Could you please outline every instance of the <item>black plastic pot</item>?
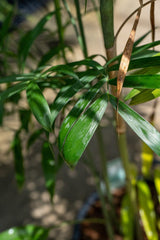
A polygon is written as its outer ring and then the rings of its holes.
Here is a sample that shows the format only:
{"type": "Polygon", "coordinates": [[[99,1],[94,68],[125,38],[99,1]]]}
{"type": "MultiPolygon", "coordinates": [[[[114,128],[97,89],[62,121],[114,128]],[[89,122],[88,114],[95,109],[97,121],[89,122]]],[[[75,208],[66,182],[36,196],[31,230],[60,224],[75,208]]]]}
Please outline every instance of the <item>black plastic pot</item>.
{"type": "MultiPolygon", "coordinates": [[[[111,191],[115,191],[115,190],[124,186],[125,184],[125,174],[124,170],[122,166],[121,160],[118,158],[111,161],[107,164],[109,181],[110,181],[110,185],[111,191]]],[[[98,193],[96,192],[94,192],[86,201],[83,206],[80,210],[77,217],[77,220],[80,221],[86,218],[87,214],[88,214],[89,210],[94,203],[99,199],[98,193]]],[[[81,235],[81,231],[80,224],[76,224],[74,228],[72,240],[79,240],[81,235]]],[[[101,188],[104,194],[105,194],[105,187],[103,181],[101,184],[101,188]]]]}

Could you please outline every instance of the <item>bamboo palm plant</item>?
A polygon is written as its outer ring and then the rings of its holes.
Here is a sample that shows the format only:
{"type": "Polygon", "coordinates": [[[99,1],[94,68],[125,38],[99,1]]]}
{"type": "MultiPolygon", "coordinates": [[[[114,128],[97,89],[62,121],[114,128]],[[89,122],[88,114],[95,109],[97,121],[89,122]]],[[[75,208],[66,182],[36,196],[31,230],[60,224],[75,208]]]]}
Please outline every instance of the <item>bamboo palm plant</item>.
{"type": "MultiPolygon", "coordinates": [[[[160,45],[160,41],[155,41],[155,33],[154,12],[157,0],[151,0],[147,2],[139,1],[139,7],[129,16],[116,34],[114,28],[114,0],[99,0],[98,4],[92,0],[93,9],[100,14],[103,35],[106,52],[103,57],[105,61],[104,66],[94,59],[99,55],[88,56],[87,45],[83,23],[83,15],[87,13],[87,1],[85,1],[85,13],[81,9],[84,5],[78,0],[73,1],[76,11],[76,16],[71,12],[69,1],[65,0],[54,0],[54,10],[43,17],[31,31],[22,33],[17,48],[17,53],[13,52],[17,70],[8,75],[7,69],[10,64],[8,60],[12,53],[4,50],[5,42],[3,38],[10,39],[9,25],[12,18],[13,10],[10,11],[1,28],[1,33],[3,37],[0,42],[2,56],[5,58],[4,70],[1,75],[0,82],[3,87],[0,94],[1,110],[5,116],[5,102],[10,99],[14,105],[22,98],[22,92],[26,92],[26,100],[29,109],[18,109],[21,122],[20,127],[14,136],[12,147],[14,153],[16,178],[19,186],[24,184],[24,171],[21,141],[21,131],[28,131],[28,126],[32,121],[31,112],[37,120],[40,126],[33,131],[28,141],[28,147],[41,136],[43,140],[42,149],[42,165],[47,188],[52,199],[53,198],[57,172],[64,161],[72,168],[78,163],[96,130],[99,137],[101,133],[100,121],[104,115],[109,104],[113,107],[115,113],[117,137],[120,155],[126,177],[126,193],[121,206],[121,216],[119,222],[118,232],[125,239],[143,239],[144,234],[148,240],[158,240],[160,229],[159,218],[154,208],[150,190],[145,180],[153,179],[159,200],[160,169],[156,168],[154,172],[150,172],[154,153],[160,157],[160,134],[153,125],[153,113],[150,122],[146,120],[129,106],[128,101],[135,105],[152,100],[160,96],[160,79],[159,74],[160,56],[154,47],[160,45]],[[57,35],[59,39],[59,45],[55,48],[50,49],[37,61],[34,69],[26,64],[28,59],[34,56],[30,53],[35,41],[44,30],[46,24],[54,15],[57,26],[57,35]],[[130,162],[126,137],[126,130],[125,121],[143,142],[141,180],[137,178],[137,168],[133,169],[130,162]],[[65,31],[68,25],[72,25],[84,56],[83,60],[69,62],[67,58],[67,47],[65,43],[65,31]],[[134,15],[136,16],[132,29],[126,40],[126,44],[122,54],[117,55],[116,48],[116,42],[119,32],[129,18],[134,15]],[[150,18],[152,29],[135,42],[135,36],[141,13],[146,6],[150,6],[150,18]],[[44,96],[43,91],[48,88],[54,90],[56,96],[54,101],[48,102],[44,96]],[[50,60],[55,57],[63,59],[63,64],[55,64],[50,66],[50,60]],[[143,40],[151,32],[153,42],[142,45],[143,40]],[[121,93],[123,88],[133,88],[124,98],[121,93]],[[56,158],[53,149],[53,144],[58,146],[59,152],[58,158],[56,158]],[[63,24],[62,11],[66,12],[68,16],[67,23],[63,24]],[[61,116],[62,122],[58,125],[57,117],[61,116]],[[14,104],[15,96],[19,96],[14,104]],[[59,128],[58,136],[55,134],[59,128]]],[[[101,163],[103,171],[103,177],[110,206],[110,212],[106,207],[104,195],[100,187],[100,179],[91,160],[88,164],[96,180],[96,184],[102,206],[108,239],[113,240],[115,236],[114,229],[116,218],[110,188],[110,184],[107,174],[107,163],[103,153],[101,163]]],[[[50,229],[37,228],[33,239],[46,239],[50,229]]],[[[27,226],[22,235],[27,235],[36,229],[32,226],[27,226]]],[[[0,235],[2,239],[9,239],[8,231],[0,235]]],[[[18,228],[12,233],[17,237],[18,228]]]]}

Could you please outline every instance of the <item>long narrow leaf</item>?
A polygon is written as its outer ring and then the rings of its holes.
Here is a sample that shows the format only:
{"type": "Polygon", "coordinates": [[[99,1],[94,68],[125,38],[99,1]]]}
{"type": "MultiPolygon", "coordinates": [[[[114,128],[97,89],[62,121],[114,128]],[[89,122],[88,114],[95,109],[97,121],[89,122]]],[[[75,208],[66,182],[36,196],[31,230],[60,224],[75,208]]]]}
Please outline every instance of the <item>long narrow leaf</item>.
{"type": "MultiPolygon", "coordinates": [[[[131,128],[141,139],[143,141],[158,155],[160,156],[160,133],[148,122],[137,113],[129,107],[124,103],[120,101],[119,103],[119,107],[118,112],[121,116],[131,128]]],[[[112,106],[116,109],[117,103],[117,101],[115,97],[111,95],[108,96],[110,103],[111,101],[112,106]]]]}
{"type": "Polygon", "coordinates": [[[27,149],[28,149],[33,145],[31,144],[35,144],[33,143],[38,139],[40,139],[41,134],[45,133],[44,132],[44,130],[45,129],[41,128],[37,130],[31,134],[28,140],[27,145],[27,149]]]}
{"type": "Polygon", "coordinates": [[[72,77],[77,80],[79,80],[78,76],[77,75],[73,70],[72,67],[69,66],[69,64],[67,65],[59,65],[51,67],[44,72],[43,75],[45,76],[46,74],[55,72],[70,76],[71,77],[72,77]]]}
{"type": "Polygon", "coordinates": [[[11,10],[7,15],[3,22],[3,23],[0,29],[0,46],[3,47],[4,41],[6,37],[7,37],[9,32],[9,28],[10,28],[13,16],[13,10],[11,10]]]}
{"type": "Polygon", "coordinates": [[[1,127],[3,123],[4,111],[4,107],[2,102],[0,102],[0,125],[1,127]]]}
{"type": "Polygon", "coordinates": [[[154,42],[142,45],[142,46],[137,47],[133,49],[132,56],[136,56],[136,55],[141,53],[145,50],[156,46],[160,45],[160,41],[154,41],[154,42]]]}
{"type": "MultiPolygon", "coordinates": [[[[134,88],[139,88],[144,89],[148,88],[149,89],[153,89],[160,88],[160,75],[156,74],[152,74],[148,75],[133,75],[127,76],[125,77],[125,81],[123,86],[125,87],[134,88]]],[[[111,79],[109,82],[109,84],[114,85],[116,85],[116,79],[111,79]]]]}
{"type": "MultiPolygon", "coordinates": [[[[160,45],[160,41],[157,41],[150,43],[142,45],[143,46],[140,46],[133,48],[132,54],[131,58],[134,59],[132,58],[136,58],[140,56],[141,58],[144,54],[145,57],[146,53],[146,50],[148,53],[148,51],[150,52],[150,50],[147,49],[149,49],[154,47],[160,45]]],[[[119,55],[113,58],[107,62],[106,67],[108,66],[112,63],[117,61],[121,61],[120,60],[122,56],[122,54],[119,55]]],[[[152,52],[154,53],[152,54],[153,56],[156,52],[155,51],[151,51],[152,52]]]]}
{"type": "Polygon", "coordinates": [[[65,62],[67,63],[66,54],[65,56],[64,40],[64,30],[62,22],[62,17],[63,19],[62,15],[60,1],[58,0],[54,0],[55,12],[55,17],[57,26],[58,38],[60,39],[58,39],[61,46],[62,55],[65,62]]]}
{"type": "Polygon", "coordinates": [[[63,154],[64,158],[69,165],[71,166],[75,166],[83,153],[94,133],[99,124],[100,121],[106,109],[107,105],[107,101],[106,94],[104,94],[93,103],[87,110],[78,120],[72,128],[68,134],[65,140],[63,148],[63,154]]]}
{"type": "Polygon", "coordinates": [[[134,43],[133,50],[136,46],[137,48],[137,44],[138,45],[152,32],[150,31],[149,31],[137,39],[134,43]]]}
{"type": "Polygon", "coordinates": [[[82,60],[69,63],[66,65],[59,65],[51,67],[48,69],[43,73],[44,75],[50,72],[51,73],[55,72],[60,73],[71,76],[78,80],[77,74],[74,72],[73,67],[76,68],[84,66],[90,67],[94,69],[99,71],[100,74],[102,70],[103,72],[103,66],[102,66],[97,62],[94,60],[90,58],[85,58],[87,59],[82,60]]]}
{"type": "Polygon", "coordinates": [[[47,53],[43,55],[38,65],[38,67],[40,67],[44,65],[52,58],[58,54],[60,54],[58,53],[62,50],[62,46],[57,46],[57,47],[50,49],[47,53]]]}
{"type": "Polygon", "coordinates": [[[159,203],[160,205],[160,167],[156,167],[154,171],[154,182],[157,193],[159,203]]]}
{"type": "Polygon", "coordinates": [[[90,58],[86,58],[86,59],[74,62],[69,63],[68,65],[74,67],[80,67],[84,65],[84,66],[91,67],[97,70],[103,70],[103,66],[102,66],[96,61],[92,59],[94,57],[98,56],[97,55],[93,55],[92,58],[90,56],[90,58]]]}
{"type": "Polygon", "coordinates": [[[77,92],[84,88],[85,86],[86,85],[95,79],[97,74],[95,70],[91,70],[86,72],[83,74],[85,75],[80,78],[80,81],[75,82],[72,86],[67,86],[61,89],[61,90],[57,96],[55,100],[51,106],[52,123],[54,123],[55,120],[57,116],[61,110],[77,92]]]}
{"type": "Polygon", "coordinates": [[[137,95],[133,97],[130,103],[130,105],[135,105],[139,104],[155,99],[160,96],[160,89],[144,89],[140,91],[137,95]]]}
{"type": "Polygon", "coordinates": [[[73,27],[78,41],[81,48],[82,49],[83,49],[82,38],[80,34],[77,26],[76,21],[71,12],[68,4],[66,0],[62,0],[62,1],[64,5],[64,7],[65,7],[70,19],[70,21],[73,27]]]}
{"type": "Polygon", "coordinates": [[[142,181],[138,181],[137,183],[138,195],[138,199],[140,211],[140,214],[143,226],[148,239],[149,240],[159,240],[156,228],[156,217],[154,209],[154,206],[151,195],[150,190],[146,183],[142,181]]]}
{"type": "Polygon", "coordinates": [[[100,90],[100,89],[106,81],[105,79],[102,79],[89,90],[89,92],[85,93],[75,105],[68,115],[65,119],[61,126],[60,132],[59,135],[59,149],[62,150],[63,145],[65,138],[67,135],[69,131],[80,115],[91,102],[96,95],[100,90]]]}
{"type": "Polygon", "coordinates": [[[139,89],[135,89],[137,88],[133,89],[125,96],[124,100],[126,101],[134,97],[140,93],[142,93],[140,92],[144,90],[139,89]]]}
{"type": "Polygon", "coordinates": [[[1,77],[0,80],[0,84],[3,83],[10,83],[19,82],[24,81],[22,82],[30,80],[34,78],[34,74],[30,73],[32,74],[21,74],[13,75],[5,77],[1,77]]]}
{"type": "Polygon", "coordinates": [[[22,82],[17,84],[16,84],[0,93],[0,101],[3,102],[8,98],[11,97],[16,94],[26,89],[27,85],[27,82],[22,82]]]}
{"type": "Polygon", "coordinates": [[[55,12],[49,12],[41,19],[35,27],[34,29],[29,32],[28,32],[24,35],[20,41],[19,46],[18,52],[19,56],[19,60],[20,66],[24,66],[25,64],[26,59],[30,49],[34,41],[40,34],[44,29],[44,25],[50,20],[55,12]]]}
{"type": "Polygon", "coordinates": [[[77,19],[79,27],[80,34],[82,39],[82,50],[85,58],[89,57],[88,56],[87,49],[86,39],[84,29],[82,18],[82,15],[80,9],[80,1],[78,0],[74,0],[75,5],[76,9],[77,19]]]}
{"type": "MultiPolygon", "coordinates": [[[[131,70],[139,68],[143,68],[155,66],[159,66],[160,64],[160,56],[154,56],[152,57],[147,57],[136,59],[131,60],[129,65],[128,70],[131,70]]],[[[109,71],[111,71],[118,70],[119,68],[119,64],[114,64],[116,65],[112,65],[109,69],[109,71]]]]}
{"type": "Polygon", "coordinates": [[[22,149],[21,140],[19,135],[19,131],[15,134],[12,144],[12,148],[14,155],[14,161],[15,171],[15,175],[17,183],[20,188],[23,186],[25,179],[24,172],[24,168],[23,163],[24,161],[22,153],[22,149]]]}
{"type": "Polygon", "coordinates": [[[144,177],[148,177],[151,176],[151,169],[153,161],[153,156],[154,158],[153,152],[143,141],[142,143],[142,151],[141,155],[142,161],[142,173],[144,177]]]}
{"type": "Polygon", "coordinates": [[[30,82],[27,87],[27,97],[30,108],[32,112],[37,120],[42,126],[42,127],[48,131],[51,131],[52,127],[51,120],[51,114],[50,109],[47,102],[42,93],[39,87],[38,86],[35,82],[30,82]]]}
{"type": "Polygon", "coordinates": [[[45,184],[48,191],[50,195],[51,199],[52,200],[54,193],[56,177],[56,173],[55,171],[56,169],[55,164],[55,160],[53,154],[52,150],[51,152],[51,147],[49,143],[45,141],[42,147],[42,166],[45,179],[45,184]]]}
{"type": "Polygon", "coordinates": [[[120,227],[123,235],[123,239],[126,240],[133,240],[134,238],[134,230],[133,232],[134,226],[134,221],[132,211],[130,207],[130,201],[128,195],[125,195],[123,198],[121,206],[120,217],[120,227]]]}

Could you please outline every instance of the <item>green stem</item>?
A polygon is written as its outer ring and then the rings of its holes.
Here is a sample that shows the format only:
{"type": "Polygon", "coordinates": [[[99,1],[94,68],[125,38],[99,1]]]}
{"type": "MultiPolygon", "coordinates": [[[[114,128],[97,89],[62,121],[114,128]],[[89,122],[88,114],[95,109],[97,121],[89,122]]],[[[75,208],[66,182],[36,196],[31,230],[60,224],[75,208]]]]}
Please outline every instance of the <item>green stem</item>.
{"type": "Polygon", "coordinates": [[[83,24],[82,20],[82,16],[80,10],[80,5],[79,0],[74,0],[76,8],[77,18],[80,32],[82,40],[82,46],[84,57],[86,58],[88,57],[87,48],[86,41],[85,37],[83,24]]]}
{"type": "Polygon", "coordinates": [[[64,6],[69,16],[70,20],[71,23],[74,29],[77,39],[82,50],[83,52],[83,47],[81,35],[79,33],[76,23],[75,19],[72,14],[70,10],[69,6],[66,0],[62,0],[64,6]]]}
{"type": "Polygon", "coordinates": [[[110,208],[110,216],[111,216],[114,223],[115,225],[117,221],[116,222],[116,217],[113,204],[113,200],[110,187],[108,175],[107,163],[107,159],[105,150],[104,145],[103,138],[102,134],[101,129],[102,128],[98,127],[96,133],[97,138],[98,142],[99,149],[100,153],[100,157],[102,172],[103,182],[104,180],[106,191],[107,191],[107,195],[110,208]]]}
{"type": "Polygon", "coordinates": [[[110,189],[108,176],[107,171],[107,160],[105,151],[104,147],[103,138],[100,127],[98,127],[96,133],[97,138],[98,142],[99,149],[100,153],[100,158],[102,170],[103,180],[104,178],[105,186],[107,191],[107,195],[109,199],[110,202],[112,202],[112,197],[110,189]]]}
{"type": "MultiPolygon", "coordinates": [[[[122,161],[125,170],[127,183],[126,185],[128,193],[130,200],[131,208],[135,217],[135,222],[137,229],[137,235],[138,239],[141,239],[141,234],[139,222],[138,217],[138,212],[136,202],[136,193],[131,181],[130,168],[128,152],[128,149],[126,137],[126,130],[124,120],[118,115],[117,119],[116,117],[117,125],[118,145],[119,145],[120,157],[122,161]]],[[[105,47],[108,60],[109,61],[113,58],[115,58],[117,54],[116,51],[116,42],[114,42],[114,26],[113,5],[113,0],[100,0],[100,9],[102,25],[103,34],[105,47]]],[[[115,78],[118,74],[114,71],[113,71],[109,73],[109,78],[115,78]]],[[[116,87],[115,87],[111,89],[113,95],[116,96],[117,92],[116,87]]],[[[110,65],[110,67],[113,63],[113,61],[110,65]]]]}
{"type": "Polygon", "coordinates": [[[125,172],[126,176],[126,186],[128,194],[130,201],[131,208],[132,212],[132,215],[135,216],[135,223],[136,229],[137,239],[142,239],[142,231],[139,223],[138,208],[136,200],[136,191],[133,185],[132,184],[132,178],[130,170],[130,166],[128,152],[127,144],[126,135],[125,133],[118,135],[118,141],[120,154],[125,172]]]}
{"type": "Polygon", "coordinates": [[[100,8],[101,20],[103,35],[104,40],[105,48],[108,49],[112,47],[114,43],[114,28],[113,5],[113,0],[100,0],[100,8]]]}
{"type": "Polygon", "coordinates": [[[60,44],[62,48],[62,53],[64,61],[67,63],[67,61],[64,48],[65,44],[64,43],[64,31],[61,19],[61,13],[60,4],[60,0],[54,0],[55,9],[56,11],[56,16],[55,14],[56,18],[56,21],[58,29],[58,33],[60,44]]]}
{"type": "Polygon", "coordinates": [[[89,168],[92,173],[94,177],[97,190],[100,200],[103,214],[105,221],[105,225],[106,231],[110,240],[114,240],[114,236],[113,225],[111,220],[110,213],[107,208],[106,201],[105,197],[102,191],[100,184],[101,184],[99,174],[98,176],[97,169],[96,171],[92,158],[93,160],[92,155],[88,147],[87,150],[88,160],[89,161],[85,162],[89,168]]]}

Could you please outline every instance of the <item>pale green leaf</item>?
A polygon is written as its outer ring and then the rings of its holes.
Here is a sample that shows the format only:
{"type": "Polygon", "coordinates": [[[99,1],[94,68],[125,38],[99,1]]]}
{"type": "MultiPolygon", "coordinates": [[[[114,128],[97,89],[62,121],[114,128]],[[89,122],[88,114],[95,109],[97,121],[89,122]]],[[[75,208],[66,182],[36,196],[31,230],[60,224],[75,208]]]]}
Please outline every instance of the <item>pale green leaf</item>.
{"type": "Polygon", "coordinates": [[[152,199],[151,193],[149,188],[147,184],[146,183],[142,181],[138,181],[137,184],[138,195],[139,211],[144,229],[145,233],[146,233],[148,240],[157,240],[159,239],[156,228],[156,217],[154,209],[154,205],[152,199]]]}
{"type": "Polygon", "coordinates": [[[157,193],[159,203],[160,205],[160,167],[156,167],[154,171],[154,182],[157,193]]]}
{"type": "Polygon", "coordinates": [[[143,89],[145,90],[141,90],[136,96],[132,97],[132,99],[130,103],[130,105],[135,105],[147,102],[147,101],[151,101],[151,100],[155,99],[160,96],[160,89],[143,89]]]}
{"type": "Polygon", "coordinates": [[[120,213],[120,228],[122,232],[123,235],[123,239],[126,240],[133,240],[134,238],[134,227],[133,210],[132,212],[130,204],[130,200],[128,196],[129,195],[125,195],[122,200],[121,208],[120,213]]]}

